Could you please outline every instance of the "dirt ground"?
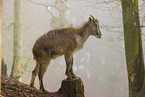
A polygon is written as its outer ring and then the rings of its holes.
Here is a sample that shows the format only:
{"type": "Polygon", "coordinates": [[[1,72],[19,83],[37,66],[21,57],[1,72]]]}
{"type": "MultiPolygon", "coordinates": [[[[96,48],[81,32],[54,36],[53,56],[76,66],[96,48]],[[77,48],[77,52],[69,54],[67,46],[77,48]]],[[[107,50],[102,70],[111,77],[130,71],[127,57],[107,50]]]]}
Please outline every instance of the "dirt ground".
{"type": "Polygon", "coordinates": [[[20,82],[12,78],[8,78],[7,76],[2,75],[1,80],[2,78],[2,82],[1,86],[2,85],[1,87],[2,91],[1,95],[5,97],[63,97],[63,95],[62,95],[57,92],[49,93],[51,92],[45,93],[45,94],[35,88],[32,88],[30,87],[26,84],[20,82]]]}

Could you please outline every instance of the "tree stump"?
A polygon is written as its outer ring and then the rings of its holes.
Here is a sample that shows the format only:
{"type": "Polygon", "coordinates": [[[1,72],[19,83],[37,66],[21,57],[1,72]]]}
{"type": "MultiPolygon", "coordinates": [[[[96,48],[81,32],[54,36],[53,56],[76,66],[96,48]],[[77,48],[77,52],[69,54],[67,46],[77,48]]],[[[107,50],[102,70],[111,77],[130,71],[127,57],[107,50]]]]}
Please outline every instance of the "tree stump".
{"type": "Polygon", "coordinates": [[[69,79],[65,79],[62,81],[60,89],[58,91],[59,94],[63,95],[63,97],[85,97],[84,94],[84,86],[82,81],[81,78],[77,77],[78,78],[69,79]]]}

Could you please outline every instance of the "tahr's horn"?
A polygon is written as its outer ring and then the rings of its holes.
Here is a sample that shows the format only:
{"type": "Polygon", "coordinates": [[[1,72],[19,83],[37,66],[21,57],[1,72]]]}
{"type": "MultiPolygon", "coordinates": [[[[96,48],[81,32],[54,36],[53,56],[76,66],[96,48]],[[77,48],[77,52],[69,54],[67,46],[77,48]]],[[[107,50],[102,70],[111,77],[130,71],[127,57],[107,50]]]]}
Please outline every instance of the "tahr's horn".
{"type": "Polygon", "coordinates": [[[90,15],[93,19],[94,20],[96,19],[91,15],[90,15]]]}

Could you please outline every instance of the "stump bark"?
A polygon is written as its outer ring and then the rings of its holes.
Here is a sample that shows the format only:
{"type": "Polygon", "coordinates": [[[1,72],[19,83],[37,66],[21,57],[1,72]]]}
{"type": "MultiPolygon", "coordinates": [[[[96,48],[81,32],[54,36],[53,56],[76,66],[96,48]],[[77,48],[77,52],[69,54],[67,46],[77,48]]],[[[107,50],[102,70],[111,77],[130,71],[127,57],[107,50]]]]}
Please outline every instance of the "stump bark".
{"type": "Polygon", "coordinates": [[[82,78],[76,77],[78,78],[69,79],[65,79],[62,81],[60,89],[58,91],[59,94],[63,95],[63,97],[85,97],[84,94],[84,85],[81,79],[82,78]]]}

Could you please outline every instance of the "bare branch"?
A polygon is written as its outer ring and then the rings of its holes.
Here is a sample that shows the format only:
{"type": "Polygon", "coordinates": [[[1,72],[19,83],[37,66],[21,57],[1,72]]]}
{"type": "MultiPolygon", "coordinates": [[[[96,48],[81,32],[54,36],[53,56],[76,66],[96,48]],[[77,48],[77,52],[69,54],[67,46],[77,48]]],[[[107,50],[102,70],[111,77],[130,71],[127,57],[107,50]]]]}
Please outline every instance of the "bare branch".
{"type": "Polygon", "coordinates": [[[31,0],[27,0],[30,1],[32,3],[40,5],[47,7],[48,7],[48,5],[38,2],[31,0]]]}
{"type": "MultiPolygon", "coordinates": [[[[31,0],[27,0],[30,1],[32,3],[39,5],[41,5],[45,7],[46,7],[46,9],[53,18],[55,18],[55,16],[53,14],[48,8],[50,5],[48,5],[38,2],[31,0]]],[[[51,5],[51,7],[52,7],[52,6],[51,5]]]]}

